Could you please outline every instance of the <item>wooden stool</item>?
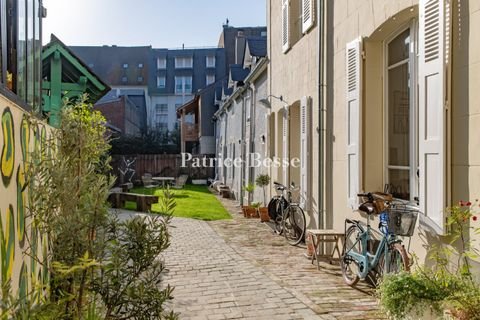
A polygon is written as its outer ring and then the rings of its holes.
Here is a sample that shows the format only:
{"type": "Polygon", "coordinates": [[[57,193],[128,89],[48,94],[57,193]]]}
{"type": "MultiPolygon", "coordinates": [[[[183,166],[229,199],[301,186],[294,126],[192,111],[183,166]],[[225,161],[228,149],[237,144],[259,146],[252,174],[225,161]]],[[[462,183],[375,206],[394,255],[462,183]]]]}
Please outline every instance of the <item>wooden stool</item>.
{"type": "Polygon", "coordinates": [[[314,249],[314,253],[312,256],[312,265],[315,258],[317,262],[317,269],[319,269],[319,258],[327,258],[331,264],[334,259],[335,252],[337,252],[339,259],[341,256],[341,246],[343,246],[344,233],[342,232],[331,229],[310,229],[312,230],[307,230],[307,234],[311,235],[312,242],[314,249]],[[323,245],[327,243],[334,243],[333,250],[329,253],[325,253],[321,254],[319,249],[325,249],[323,245]],[[322,244],[322,247],[319,245],[322,244]]]}

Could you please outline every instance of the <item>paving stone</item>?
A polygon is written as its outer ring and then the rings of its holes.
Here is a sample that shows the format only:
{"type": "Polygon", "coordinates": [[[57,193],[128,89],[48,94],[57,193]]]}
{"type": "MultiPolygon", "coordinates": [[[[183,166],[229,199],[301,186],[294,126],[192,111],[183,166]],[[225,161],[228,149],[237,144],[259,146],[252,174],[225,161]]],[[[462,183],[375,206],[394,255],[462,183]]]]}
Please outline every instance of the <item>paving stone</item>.
{"type": "MultiPolygon", "coordinates": [[[[234,219],[209,222],[180,218],[173,218],[171,224],[171,245],[161,257],[167,269],[163,276],[163,283],[175,286],[174,299],[167,304],[169,308],[180,314],[180,319],[202,320],[231,319],[281,320],[310,319],[330,320],[341,319],[384,319],[373,296],[346,286],[343,282],[338,266],[323,264],[321,270],[317,270],[316,265],[304,257],[305,247],[293,247],[287,244],[284,238],[275,235],[267,224],[260,223],[258,219],[244,219],[233,201],[218,198],[231,213],[234,219]]],[[[361,287],[366,292],[372,291],[367,287],[361,287]]]]}

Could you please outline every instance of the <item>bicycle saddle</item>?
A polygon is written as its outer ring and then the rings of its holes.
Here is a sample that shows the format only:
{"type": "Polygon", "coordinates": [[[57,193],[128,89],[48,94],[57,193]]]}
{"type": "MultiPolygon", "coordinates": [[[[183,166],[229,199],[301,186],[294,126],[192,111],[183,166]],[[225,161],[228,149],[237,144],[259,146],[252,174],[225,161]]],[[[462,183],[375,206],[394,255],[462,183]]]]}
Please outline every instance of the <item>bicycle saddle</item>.
{"type": "Polygon", "coordinates": [[[359,210],[364,212],[369,215],[376,214],[377,212],[375,207],[373,203],[367,201],[367,202],[362,203],[359,207],[359,210]]]}

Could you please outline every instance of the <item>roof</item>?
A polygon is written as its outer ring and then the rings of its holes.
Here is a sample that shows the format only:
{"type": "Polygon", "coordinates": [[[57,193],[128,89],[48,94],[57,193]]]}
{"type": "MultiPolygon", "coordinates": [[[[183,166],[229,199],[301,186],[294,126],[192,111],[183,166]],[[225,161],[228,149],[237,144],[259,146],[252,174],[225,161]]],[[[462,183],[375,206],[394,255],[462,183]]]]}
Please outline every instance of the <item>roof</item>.
{"type": "Polygon", "coordinates": [[[230,65],[230,79],[233,81],[243,81],[249,73],[249,69],[244,69],[242,64],[232,64],[234,65],[230,65]]]}
{"type": "Polygon", "coordinates": [[[148,81],[148,69],[151,46],[128,47],[110,46],[71,46],[70,49],[74,52],[91,67],[98,74],[108,83],[112,85],[147,86],[148,81]]]}
{"type": "Polygon", "coordinates": [[[267,38],[265,37],[247,37],[247,49],[251,56],[261,57],[265,57],[267,54],[267,38]]]}
{"type": "Polygon", "coordinates": [[[43,47],[42,58],[42,72],[45,76],[47,81],[50,81],[50,65],[51,61],[50,57],[57,52],[60,54],[62,63],[62,83],[79,83],[81,77],[87,78],[85,94],[86,92],[89,97],[89,102],[94,103],[106,94],[111,88],[95,73],[73,52],[61,41],[53,34],[51,36],[51,41],[43,47]]]}

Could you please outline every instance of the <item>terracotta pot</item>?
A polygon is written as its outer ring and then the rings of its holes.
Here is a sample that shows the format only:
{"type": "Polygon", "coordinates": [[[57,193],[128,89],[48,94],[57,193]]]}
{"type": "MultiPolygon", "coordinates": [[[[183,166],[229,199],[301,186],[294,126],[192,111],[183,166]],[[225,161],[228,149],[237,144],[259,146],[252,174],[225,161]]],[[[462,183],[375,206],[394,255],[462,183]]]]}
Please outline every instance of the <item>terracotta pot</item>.
{"type": "Polygon", "coordinates": [[[259,211],[260,219],[261,222],[267,222],[271,219],[269,219],[268,208],[266,207],[260,207],[258,211],[259,211]]]}
{"type": "Polygon", "coordinates": [[[246,209],[246,213],[245,217],[248,218],[252,218],[256,216],[257,212],[256,208],[249,206],[247,206],[246,209]]]}

